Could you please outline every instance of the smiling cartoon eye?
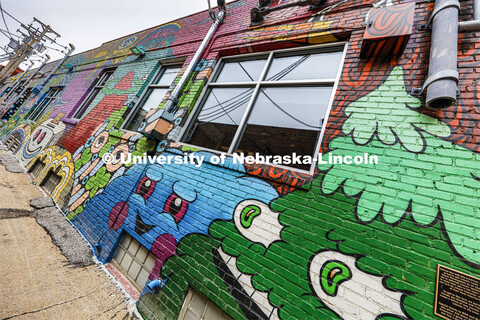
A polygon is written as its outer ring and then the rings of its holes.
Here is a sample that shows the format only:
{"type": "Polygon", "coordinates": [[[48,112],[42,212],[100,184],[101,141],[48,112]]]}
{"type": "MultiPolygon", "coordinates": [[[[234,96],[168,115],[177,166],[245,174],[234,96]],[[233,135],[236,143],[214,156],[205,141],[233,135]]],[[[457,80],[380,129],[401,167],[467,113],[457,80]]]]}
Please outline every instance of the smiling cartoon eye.
{"type": "Polygon", "coordinates": [[[176,223],[179,223],[183,218],[188,209],[189,203],[174,193],[172,193],[168,198],[165,204],[164,208],[164,212],[166,212],[173,216],[174,220],[175,218],[176,223]]]}
{"type": "Polygon", "coordinates": [[[44,132],[38,137],[37,142],[37,143],[41,143],[45,137],[46,133],[44,132]]]}
{"type": "Polygon", "coordinates": [[[136,193],[143,197],[146,200],[151,196],[155,188],[156,182],[151,180],[147,177],[144,177],[139,183],[136,190],[136,193]]]}
{"type": "Polygon", "coordinates": [[[33,140],[36,140],[39,135],[42,131],[43,130],[40,130],[36,131],[34,135],[33,140]]]}

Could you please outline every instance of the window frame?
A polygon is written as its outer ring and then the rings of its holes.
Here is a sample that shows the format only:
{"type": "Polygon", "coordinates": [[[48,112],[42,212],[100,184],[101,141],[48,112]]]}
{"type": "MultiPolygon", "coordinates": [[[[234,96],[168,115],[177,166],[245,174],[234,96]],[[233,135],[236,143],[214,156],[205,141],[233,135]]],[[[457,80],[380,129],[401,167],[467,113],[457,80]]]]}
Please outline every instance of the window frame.
{"type": "Polygon", "coordinates": [[[50,87],[38,103],[31,109],[33,110],[25,119],[34,122],[38,121],[51,104],[57,99],[65,87],[61,86],[52,86],[54,87],[50,87]],[[52,91],[56,94],[52,96],[50,95],[52,91]]]}
{"type": "Polygon", "coordinates": [[[156,259],[155,255],[144,246],[134,237],[127,232],[123,232],[120,240],[118,244],[112,257],[111,261],[114,265],[128,280],[138,291],[140,294],[145,286],[147,282],[143,283],[139,281],[141,279],[140,275],[144,269],[147,273],[147,279],[148,281],[148,276],[152,271],[155,265],[155,261],[156,259]],[[131,270],[134,261],[141,267],[134,279],[131,270]],[[127,255],[132,259],[127,269],[125,269],[123,265],[123,260],[127,255]],[[142,261],[139,259],[138,254],[143,248],[146,252],[146,254],[142,261]],[[129,249],[133,242],[137,248],[134,253],[129,249]],[[150,269],[150,267],[147,263],[153,259],[153,264],[150,269]],[[127,240],[128,242],[127,246],[124,245],[127,240]]]}
{"type": "Polygon", "coordinates": [[[89,107],[111,78],[115,72],[116,68],[110,68],[104,70],[94,81],[91,87],[90,86],[90,91],[86,97],[77,109],[73,115],[71,119],[81,120],[85,115],[89,107]]]}
{"type": "Polygon", "coordinates": [[[148,95],[151,89],[152,93],[156,89],[165,89],[167,90],[164,96],[160,102],[159,100],[159,106],[163,99],[168,92],[178,75],[178,73],[183,69],[184,62],[175,63],[171,63],[160,63],[159,69],[155,71],[153,76],[143,91],[138,100],[132,108],[126,117],[121,127],[121,131],[122,130],[135,133],[139,133],[138,129],[136,130],[127,129],[131,122],[135,116],[143,107],[146,101],[149,99],[150,95],[148,95]],[[165,73],[169,68],[179,68],[179,70],[173,81],[168,85],[160,85],[153,82],[159,82],[165,73]]]}
{"type": "MultiPolygon", "coordinates": [[[[248,121],[262,88],[275,88],[301,86],[301,87],[316,86],[331,86],[332,92],[326,110],[325,115],[320,132],[317,137],[314,150],[320,150],[327,124],[338,86],[344,67],[345,59],[348,47],[348,43],[344,41],[332,43],[283,49],[233,56],[222,57],[216,65],[201,95],[197,101],[180,133],[175,141],[176,144],[207,151],[217,154],[225,154],[229,156],[233,155],[240,142],[248,123],[248,121]],[[199,115],[212,89],[217,88],[233,88],[245,87],[254,89],[241,120],[237,127],[236,132],[230,144],[228,152],[224,152],[183,142],[188,138],[187,136],[199,115]],[[276,81],[264,81],[275,57],[292,56],[291,53],[295,53],[299,55],[307,53],[312,53],[333,52],[341,50],[342,54],[335,79],[286,80],[276,81]],[[251,82],[234,82],[214,83],[220,75],[226,62],[233,62],[259,60],[263,58],[267,58],[265,64],[258,80],[251,82]]],[[[312,164],[309,170],[305,170],[284,165],[273,165],[271,166],[304,173],[313,174],[318,157],[318,151],[314,152],[312,164]]]]}

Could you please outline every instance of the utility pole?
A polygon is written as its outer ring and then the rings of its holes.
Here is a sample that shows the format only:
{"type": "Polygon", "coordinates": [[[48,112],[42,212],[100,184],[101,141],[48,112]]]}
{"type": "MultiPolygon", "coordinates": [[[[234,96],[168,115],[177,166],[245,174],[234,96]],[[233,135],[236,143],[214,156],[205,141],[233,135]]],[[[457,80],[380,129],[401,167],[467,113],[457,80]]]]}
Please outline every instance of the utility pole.
{"type": "Polygon", "coordinates": [[[0,86],[9,78],[11,74],[26,58],[32,54],[34,50],[38,50],[43,46],[42,43],[47,39],[53,42],[55,40],[48,37],[47,34],[53,34],[58,37],[61,36],[53,30],[50,26],[45,24],[38,19],[34,18],[34,22],[37,22],[40,26],[36,28],[33,25],[33,23],[26,26],[22,24],[21,27],[26,30],[28,34],[24,34],[23,44],[17,49],[14,55],[7,65],[0,72],[0,86]]]}

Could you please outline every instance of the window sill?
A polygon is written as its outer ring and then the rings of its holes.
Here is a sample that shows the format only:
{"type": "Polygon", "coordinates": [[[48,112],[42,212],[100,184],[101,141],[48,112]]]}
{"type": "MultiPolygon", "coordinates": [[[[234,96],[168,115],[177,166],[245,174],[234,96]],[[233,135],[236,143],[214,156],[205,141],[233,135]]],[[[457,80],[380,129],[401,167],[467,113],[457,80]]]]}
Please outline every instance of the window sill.
{"type": "MultiPolygon", "coordinates": [[[[229,161],[223,164],[215,164],[210,161],[210,159],[205,159],[206,162],[216,166],[221,166],[235,171],[244,172],[250,176],[266,180],[281,194],[289,193],[297,189],[310,190],[312,182],[318,174],[315,164],[311,172],[284,166],[279,166],[268,164],[261,164],[257,163],[251,164],[235,164],[229,161]]],[[[226,155],[227,159],[231,159],[233,156],[215,150],[207,149],[179,142],[177,142],[181,147],[196,152],[206,152],[217,156],[226,155]]],[[[171,145],[164,150],[166,152],[172,153],[168,150],[171,145]]]]}

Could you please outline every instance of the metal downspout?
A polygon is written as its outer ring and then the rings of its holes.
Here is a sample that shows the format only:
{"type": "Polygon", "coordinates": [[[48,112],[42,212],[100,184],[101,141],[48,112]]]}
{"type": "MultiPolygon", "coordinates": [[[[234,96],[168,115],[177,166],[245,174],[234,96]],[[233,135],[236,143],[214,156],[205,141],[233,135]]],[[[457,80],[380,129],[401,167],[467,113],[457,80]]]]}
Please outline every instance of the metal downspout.
{"type": "Polygon", "coordinates": [[[42,83],[41,85],[42,87],[46,85],[54,74],[63,64],[70,56],[75,49],[75,48],[73,44],[69,44],[70,47],[69,50],[64,57],[57,65],[56,67],[52,69],[50,73],[42,83]]]}
{"type": "Polygon", "coordinates": [[[427,89],[426,102],[426,106],[433,109],[445,109],[457,103],[457,88],[459,76],[457,69],[458,41],[458,18],[460,3],[456,0],[436,0],[434,10],[427,25],[432,24],[431,44],[428,77],[422,88],[414,88],[411,95],[420,95],[427,89]]]}
{"type": "MultiPolygon", "coordinates": [[[[438,12],[433,19],[429,71],[429,79],[434,79],[428,87],[426,102],[427,107],[434,109],[444,109],[456,104],[457,98],[458,73],[457,68],[458,44],[458,19],[459,7],[450,6],[438,12]]],[[[451,0],[437,0],[434,6],[440,6],[447,3],[451,0]]]]}
{"type": "Polygon", "coordinates": [[[459,22],[459,31],[464,32],[479,32],[480,30],[480,0],[473,0],[473,19],[474,20],[470,21],[459,22]]]}
{"type": "Polygon", "coordinates": [[[178,100],[181,93],[191,74],[207,47],[210,43],[219,26],[223,21],[226,14],[225,10],[220,10],[216,16],[215,20],[195,54],[177,85],[172,93],[169,97],[158,122],[150,135],[158,141],[162,140],[167,131],[168,126],[172,123],[175,114],[178,109],[178,100]]]}

